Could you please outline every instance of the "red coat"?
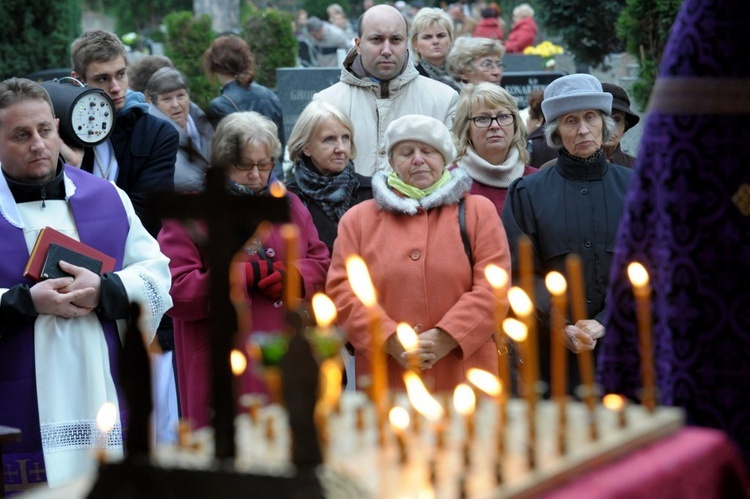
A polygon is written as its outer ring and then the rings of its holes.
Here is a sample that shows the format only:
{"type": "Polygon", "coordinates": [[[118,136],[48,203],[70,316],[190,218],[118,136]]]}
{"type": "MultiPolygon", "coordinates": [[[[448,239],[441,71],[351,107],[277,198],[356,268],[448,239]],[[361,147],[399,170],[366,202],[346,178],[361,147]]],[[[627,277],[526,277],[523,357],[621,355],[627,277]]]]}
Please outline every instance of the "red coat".
{"type": "MultiPolygon", "coordinates": [[[[206,426],[210,423],[209,409],[211,405],[210,382],[210,353],[208,280],[210,275],[203,253],[196,245],[192,237],[178,221],[166,220],[158,237],[163,253],[170,258],[170,269],[173,282],[170,292],[175,306],[167,312],[173,318],[179,399],[182,417],[191,419],[195,428],[206,426]]],[[[291,220],[299,227],[300,235],[298,253],[301,258],[293,263],[302,278],[304,297],[310,299],[315,292],[323,290],[330,259],[327,247],[319,240],[317,231],[307,210],[296,195],[289,193],[291,208],[291,220]]],[[[284,309],[280,301],[273,301],[258,290],[245,294],[251,309],[252,331],[272,331],[280,329],[284,324],[284,309]]],[[[275,228],[263,242],[267,255],[274,260],[286,260],[284,242],[275,228]]],[[[247,369],[242,382],[241,393],[264,392],[264,386],[253,373],[252,366],[247,369]]],[[[236,347],[243,349],[250,331],[243,331],[236,347]]],[[[247,289],[243,281],[243,289],[247,289]]]]}
{"type": "MultiPolygon", "coordinates": [[[[493,313],[496,302],[492,288],[484,276],[484,268],[491,262],[510,272],[510,253],[504,229],[492,202],[481,196],[465,195],[467,231],[472,244],[474,264],[472,269],[462,243],[459,227],[457,204],[444,205],[426,211],[421,208],[414,216],[380,209],[374,200],[368,200],[350,209],[340,221],[326,288],[337,307],[339,322],[355,349],[355,365],[357,377],[370,371],[370,337],[367,311],[353,292],[347,280],[345,262],[348,255],[359,254],[366,262],[377,293],[380,321],[386,337],[394,334],[398,323],[421,324],[423,330],[438,327],[444,330],[456,340],[458,347],[422,374],[428,389],[446,392],[465,380],[465,372],[473,366],[497,374],[497,352],[492,336],[494,330],[493,313]]],[[[388,357],[389,385],[394,388],[402,387],[403,369],[395,358],[388,357]]],[[[503,315],[507,310],[507,300],[500,305],[503,315]]]]}
{"type": "Polygon", "coordinates": [[[513,24],[507,40],[505,43],[506,53],[522,53],[525,48],[534,45],[538,30],[535,20],[531,17],[527,17],[519,20],[513,24]]]}
{"type": "Polygon", "coordinates": [[[504,38],[504,29],[497,18],[483,18],[477,23],[471,35],[476,38],[488,38],[502,41],[504,38]]]}

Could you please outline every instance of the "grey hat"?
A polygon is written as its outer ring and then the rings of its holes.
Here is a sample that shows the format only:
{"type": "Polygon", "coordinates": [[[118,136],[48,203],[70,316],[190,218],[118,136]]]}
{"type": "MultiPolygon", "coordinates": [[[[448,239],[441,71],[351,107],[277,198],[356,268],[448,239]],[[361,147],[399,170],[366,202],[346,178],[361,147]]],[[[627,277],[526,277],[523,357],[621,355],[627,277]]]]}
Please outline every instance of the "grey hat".
{"type": "Polygon", "coordinates": [[[450,132],[444,123],[432,117],[421,115],[413,114],[403,116],[390,123],[385,132],[385,144],[388,156],[395,145],[401,142],[409,140],[421,142],[430,145],[440,152],[446,165],[451,164],[455,158],[456,152],[450,132]]]}
{"type": "Polygon", "coordinates": [[[544,92],[544,99],[541,104],[545,119],[548,123],[563,115],[577,111],[592,109],[600,110],[609,115],[611,114],[612,102],[612,95],[603,91],[600,81],[594,76],[587,74],[571,74],[556,79],[548,84],[544,92]]]}
{"type": "Polygon", "coordinates": [[[308,19],[306,25],[307,31],[313,33],[318,31],[323,28],[324,24],[320,18],[313,16],[308,19]]]}

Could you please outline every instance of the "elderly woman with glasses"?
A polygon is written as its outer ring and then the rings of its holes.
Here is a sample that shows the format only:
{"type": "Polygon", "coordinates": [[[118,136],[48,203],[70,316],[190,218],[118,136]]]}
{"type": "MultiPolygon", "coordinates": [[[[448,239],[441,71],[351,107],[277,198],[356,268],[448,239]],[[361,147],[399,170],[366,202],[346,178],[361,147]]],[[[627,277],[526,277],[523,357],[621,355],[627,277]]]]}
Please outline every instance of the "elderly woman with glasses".
{"type": "Polygon", "coordinates": [[[339,322],[354,348],[357,387],[361,388],[362,377],[370,372],[372,355],[371,312],[377,313],[384,343],[380,354],[386,357],[389,385],[394,388],[403,387],[402,375],[412,361],[418,364],[424,381],[430,390],[446,392],[465,380],[465,372],[473,366],[496,374],[498,365],[493,333],[493,311],[496,303],[492,289],[483,272],[490,263],[509,271],[509,251],[504,231],[494,206],[486,198],[468,194],[471,180],[463,169],[449,170],[445,167],[454,159],[455,151],[448,128],[441,121],[422,115],[407,115],[391,122],[385,133],[386,148],[392,170],[374,174],[372,184],[374,197],[351,208],[341,219],[326,288],[337,307],[339,322]],[[346,270],[347,258],[359,255],[368,267],[379,302],[373,310],[368,310],[353,292],[346,270]],[[412,356],[406,355],[395,333],[397,324],[402,322],[411,325],[419,335],[419,345],[412,356]]]}
{"type": "MultiPolygon", "coordinates": [[[[158,237],[163,253],[169,257],[173,284],[170,292],[175,306],[168,312],[174,319],[175,345],[178,374],[178,390],[182,417],[190,420],[195,428],[206,426],[210,420],[210,345],[209,320],[211,312],[208,293],[208,282],[211,272],[203,250],[198,243],[209,237],[204,224],[196,223],[188,229],[175,220],[166,220],[158,237]]],[[[296,272],[301,277],[301,298],[310,299],[314,293],[323,289],[330,260],[328,249],[320,240],[309,213],[297,196],[287,192],[290,205],[291,220],[299,229],[298,247],[293,251],[297,255],[294,261],[287,260],[287,248],[276,226],[264,233],[242,235],[247,240],[233,267],[250,310],[250,322],[253,332],[276,331],[284,326],[284,309],[282,299],[282,286],[286,272],[296,272]]],[[[211,168],[220,168],[226,172],[226,191],[239,196],[269,196],[269,188],[276,180],[272,171],[281,148],[275,123],[255,112],[239,112],[225,116],[218,125],[211,147],[211,168]]],[[[261,392],[265,389],[248,368],[243,375],[239,389],[241,393],[261,392]]],[[[243,351],[250,331],[239,331],[237,347],[243,351]]]]}
{"type": "Polygon", "coordinates": [[[499,85],[501,81],[504,67],[502,60],[505,51],[501,41],[485,38],[461,37],[456,40],[448,56],[446,63],[448,72],[463,85],[483,82],[489,82],[499,85]]]}
{"type": "Polygon", "coordinates": [[[471,193],[485,196],[495,204],[498,214],[502,211],[509,185],[517,178],[536,172],[538,170],[528,165],[529,157],[526,147],[526,130],[521,121],[516,101],[504,88],[491,83],[484,82],[474,85],[467,85],[462,92],[458,104],[453,127],[454,141],[457,147],[457,160],[454,166],[464,169],[473,180],[471,193]]]}

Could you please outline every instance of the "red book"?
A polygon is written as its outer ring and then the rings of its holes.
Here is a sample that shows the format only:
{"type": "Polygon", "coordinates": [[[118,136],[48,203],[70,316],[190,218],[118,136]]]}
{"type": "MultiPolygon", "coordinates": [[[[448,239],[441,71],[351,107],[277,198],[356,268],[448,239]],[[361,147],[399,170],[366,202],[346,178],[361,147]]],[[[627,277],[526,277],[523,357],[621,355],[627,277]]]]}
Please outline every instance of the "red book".
{"type": "Polygon", "coordinates": [[[76,265],[81,266],[100,274],[113,271],[115,266],[115,259],[108,255],[86,244],[76,240],[50,227],[45,227],[40,232],[32,250],[23,275],[27,278],[38,281],[48,278],[60,277],[64,275],[57,265],[60,260],[76,265]]]}

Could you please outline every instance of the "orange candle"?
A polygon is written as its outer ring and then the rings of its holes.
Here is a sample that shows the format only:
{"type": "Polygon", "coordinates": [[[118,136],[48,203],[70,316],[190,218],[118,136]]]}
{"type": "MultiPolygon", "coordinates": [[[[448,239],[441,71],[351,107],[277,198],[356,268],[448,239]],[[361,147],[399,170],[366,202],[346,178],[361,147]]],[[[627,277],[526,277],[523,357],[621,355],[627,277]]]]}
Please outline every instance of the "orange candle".
{"type": "Polygon", "coordinates": [[[416,373],[420,373],[421,371],[419,360],[415,352],[418,346],[419,339],[417,334],[409,324],[401,322],[397,326],[397,336],[407,355],[407,363],[410,369],[416,373]]]}
{"type": "Polygon", "coordinates": [[[651,303],[651,290],[648,273],[641,263],[633,262],[627,267],[628,275],[633,287],[636,303],[642,383],[643,384],[641,400],[644,406],[651,412],[656,408],[656,394],[653,353],[651,303]]]}
{"type": "MultiPolygon", "coordinates": [[[[509,362],[509,358],[507,346],[501,338],[502,332],[502,322],[507,314],[507,288],[509,281],[508,273],[503,269],[493,264],[489,264],[485,269],[485,276],[492,287],[495,296],[496,302],[494,309],[495,340],[498,352],[498,375],[504,386],[511,387],[509,362]]],[[[500,406],[502,411],[503,405],[500,406]]]]}
{"type": "Polygon", "coordinates": [[[550,333],[551,349],[551,392],[552,398],[557,404],[558,415],[557,438],[558,453],[563,456],[566,451],[566,432],[567,366],[567,359],[565,343],[565,316],[567,284],[564,277],[559,272],[553,271],[547,274],[545,281],[546,286],[551,296],[551,329],[550,333]]]}
{"type": "MultiPolygon", "coordinates": [[[[587,318],[582,266],[580,256],[576,254],[570,254],[566,259],[566,269],[568,274],[572,319],[574,324],[587,318]]],[[[595,398],[595,381],[593,359],[591,351],[584,351],[577,354],[579,362],[579,367],[584,390],[584,400],[589,411],[589,432],[591,440],[596,440],[598,436],[595,418],[596,403],[595,398]]]]}
{"type": "Polygon", "coordinates": [[[293,270],[293,266],[299,258],[299,228],[294,224],[289,223],[283,225],[280,230],[286,249],[286,262],[287,270],[285,275],[283,303],[285,303],[287,310],[296,310],[299,305],[301,291],[300,276],[298,272],[293,270]]]}

